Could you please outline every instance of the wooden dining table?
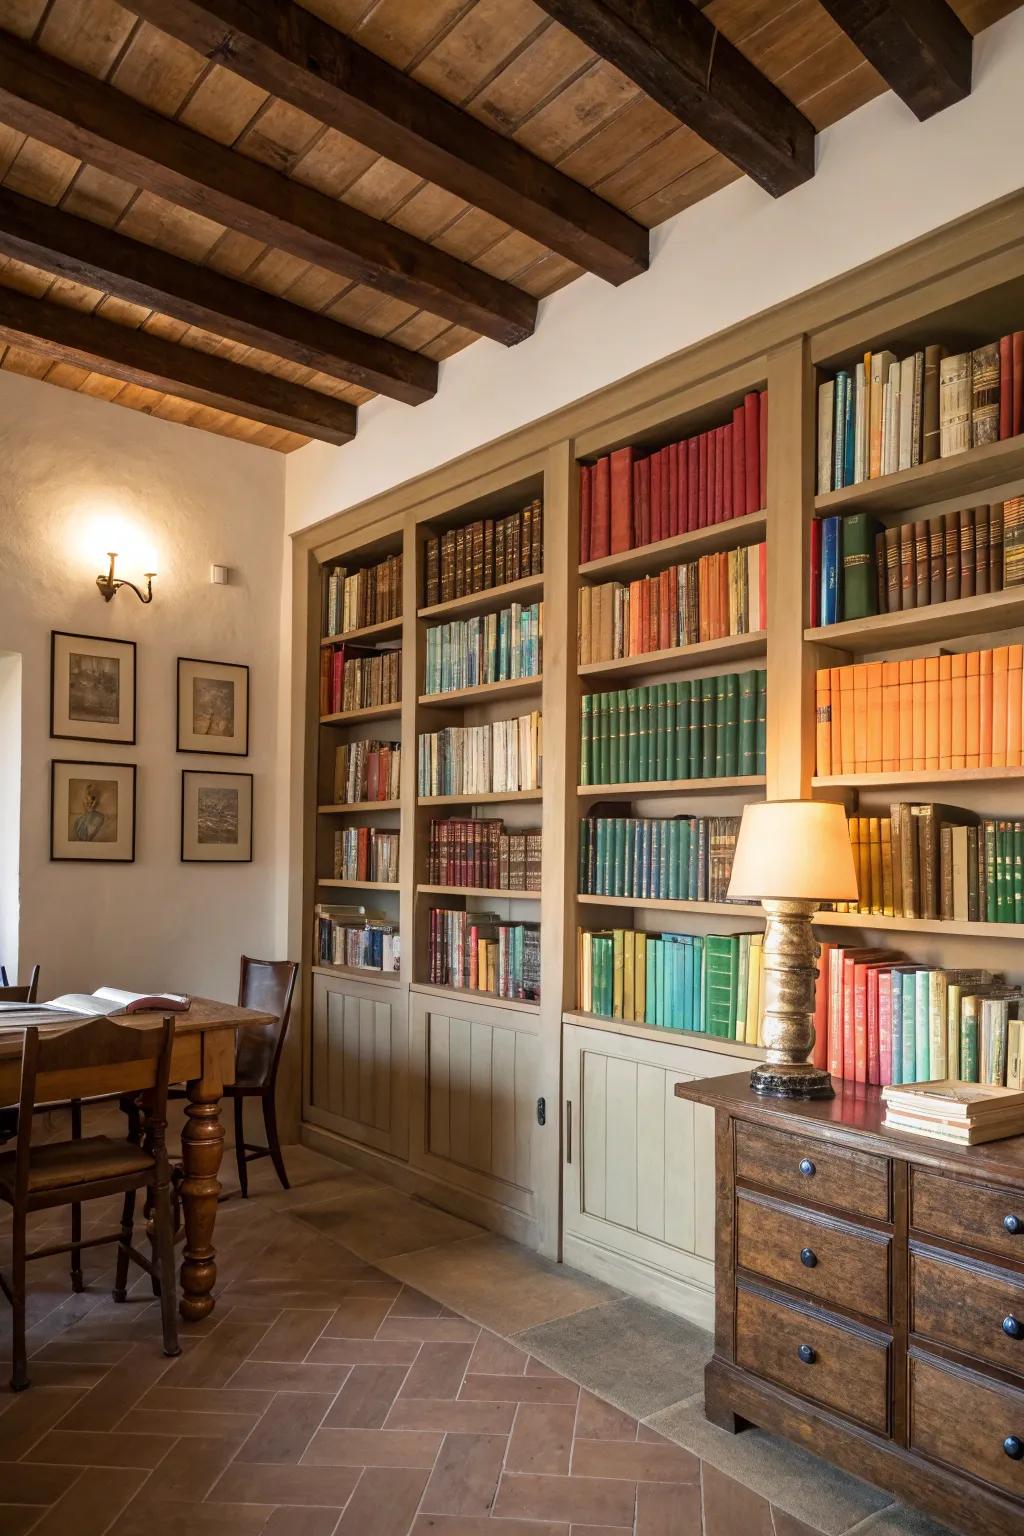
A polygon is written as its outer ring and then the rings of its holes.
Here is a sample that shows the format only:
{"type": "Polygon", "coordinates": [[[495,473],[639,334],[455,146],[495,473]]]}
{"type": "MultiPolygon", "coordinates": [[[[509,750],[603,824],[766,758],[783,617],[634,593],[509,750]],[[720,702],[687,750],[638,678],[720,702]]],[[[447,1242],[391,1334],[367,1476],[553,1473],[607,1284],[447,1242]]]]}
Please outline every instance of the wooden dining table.
{"type": "MultiPolygon", "coordinates": [[[[235,1080],[235,1029],[242,1024],[271,1024],[274,1015],[208,999],[193,998],[189,1010],[174,1015],[175,1029],[170,1081],[185,1083],[187,1096],[182,1142],[182,1177],[179,1185],[185,1241],[180,1274],[180,1313],[186,1320],[198,1321],[213,1311],[216,1262],[213,1242],[220,1187],[218,1176],[223,1152],[224,1132],[220,1116],[220,1103],[224,1088],[235,1080]]],[[[123,1065],[94,1066],[39,1077],[39,1102],[64,1101],[114,1093],[127,1088],[123,1065]]],[[[0,1107],[18,1103],[23,1035],[12,1029],[0,1031],[0,1107]]],[[[157,1011],[132,1015],[131,1025],[159,1024],[165,1015],[157,1011]]]]}

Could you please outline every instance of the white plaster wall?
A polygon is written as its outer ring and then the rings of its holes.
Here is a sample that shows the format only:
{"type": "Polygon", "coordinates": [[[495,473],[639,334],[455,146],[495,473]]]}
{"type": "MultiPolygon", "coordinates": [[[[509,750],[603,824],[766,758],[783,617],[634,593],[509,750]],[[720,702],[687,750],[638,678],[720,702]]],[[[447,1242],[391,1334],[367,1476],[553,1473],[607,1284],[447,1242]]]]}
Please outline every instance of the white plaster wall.
{"type": "MultiPolygon", "coordinates": [[[[30,380],[0,372],[0,652],[21,653],[22,665],[21,964],[42,963],[44,995],[110,984],[136,989],[167,987],[230,999],[236,994],[240,952],[277,957],[285,947],[279,876],[286,858],[285,787],[279,764],[279,681],[282,662],[283,456],[153,418],[30,380]],[[49,739],[49,659],[51,628],[136,640],[138,684],[137,746],[121,747],[49,739]],[[49,762],[52,757],[133,761],[138,764],[137,854],[134,865],[49,862],[49,762]],[[175,680],[177,655],[250,664],[250,756],[246,759],[175,753],[175,680]],[[192,865],[179,863],[180,770],[185,766],[251,771],[254,777],[254,862],[250,865],[192,865]],[[145,608],[125,591],[105,605],[93,585],[108,546],[125,550],[120,573],[137,580],[151,555],[158,574],[154,603],[145,608]],[[207,577],[211,561],[231,566],[231,585],[213,588],[207,577]]],[[[11,837],[17,816],[7,803],[0,837],[11,837]]]]}
{"type": "Polygon", "coordinates": [[[890,92],[818,135],[816,177],[785,197],[774,200],[745,178],[671,219],[653,233],[651,270],[618,289],[587,275],[542,303],[535,335],[512,350],[483,340],[443,364],[436,399],[416,408],[379,398],[360,410],[358,438],[341,449],[314,443],[289,456],[287,468],[287,527],[294,532],[423,473],[698,341],[1024,186],[1024,14],[1022,8],[978,36],[974,49],[974,87],[970,98],[923,124],[890,92]]]}

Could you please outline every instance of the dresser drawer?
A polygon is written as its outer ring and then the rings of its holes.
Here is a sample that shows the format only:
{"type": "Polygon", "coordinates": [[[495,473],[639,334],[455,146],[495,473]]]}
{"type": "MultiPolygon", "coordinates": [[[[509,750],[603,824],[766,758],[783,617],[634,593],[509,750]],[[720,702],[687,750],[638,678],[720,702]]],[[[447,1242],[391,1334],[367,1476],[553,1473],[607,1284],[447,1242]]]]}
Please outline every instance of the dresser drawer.
{"type": "Polygon", "coordinates": [[[911,1252],[911,1331],[923,1336],[1024,1375],[1024,1277],[914,1248],[911,1252]]]}
{"type": "Polygon", "coordinates": [[[916,1167],[912,1169],[911,1224],[915,1230],[1016,1260],[1024,1264],[1024,1191],[1017,1191],[949,1177],[916,1167]]]}
{"type": "Polygon", "coordinates": [[[802,1199],[882,1221],[889,1219],[889,1164],[887,1158],[830,1145],[819,1140],[737,1121],[735,1125],[736,1177],[802,1199]]]}
{"type": "Polygon", "coordinates": [[[736,1197],[737,1262],[742,1268],[806,1293],[810,1296],[882,1323],[890,1318],[890,1237],[832,1218],[817,1215],[741,1190],[736,1197]]]}
{"type": "Polygon", "coordinates": [[[926,1358],[916,1351],[910,1358],[911,1445],[914,1450],[1024,1500],[1024,1394],[926,1358]]]}
{"type": "Polygon", "coordinates": [[[888,1432],[889,1341],[829,1318],[814,1309],[782,1301],[741,1285],[736,1294],[736,1360],[740,1367],[776,1383],[801,1396],[838,1411],[882,1435],[888,1432]]]}

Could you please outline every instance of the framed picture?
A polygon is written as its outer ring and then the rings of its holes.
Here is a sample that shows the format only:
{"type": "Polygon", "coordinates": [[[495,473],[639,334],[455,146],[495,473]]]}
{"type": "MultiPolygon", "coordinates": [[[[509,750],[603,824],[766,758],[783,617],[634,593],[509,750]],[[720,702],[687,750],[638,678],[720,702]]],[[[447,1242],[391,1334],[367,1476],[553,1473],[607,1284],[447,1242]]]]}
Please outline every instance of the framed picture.
{"type": "Polygon", "coordinates": [[[50,736],[54,738],[109,742],[131,745],[135,743],[136,689],[136,647],[134,642],[55,631],[51,635],[51,703],[50,736]]]}
{"type": "Polygon", "coordinates": [[[53,760],[51,764],[51,819],[50,856],[53,861],[134,862],[135,853],[136,795],[136,765],[104,762],[53,760]]]}
{"type": "Polygon", "coordinates": [[[225,663],[178,657],[178,702],[177,751],[248,756],[249,668],[243,664],[225,663]]]}
{"type": "Polygon", "coordinates": [[[181,805],[181,861],[186,862],[252,862],[252,814],[253,774],[195,770],[183,770],[181,805]]]}

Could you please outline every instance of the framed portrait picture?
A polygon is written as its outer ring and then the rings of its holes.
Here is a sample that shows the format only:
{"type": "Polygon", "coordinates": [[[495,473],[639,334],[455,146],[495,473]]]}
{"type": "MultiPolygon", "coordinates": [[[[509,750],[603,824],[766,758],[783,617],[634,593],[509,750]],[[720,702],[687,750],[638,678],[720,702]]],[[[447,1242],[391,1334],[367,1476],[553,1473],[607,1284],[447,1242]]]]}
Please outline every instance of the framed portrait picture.
{"type": "Polygon", "coordinates": [[[51,764],[51,821],[50,856],[53,861],[133,862],[135,854],[136,797],[136,765],[104,762],[53,760],[51,764]]]}
{"type": "Polygon", "coordinates": [[[252,814],[253,774],[195,770],[183,770],[181,805],[181,861],[186,862],[252,862],[252,814]]]}
{"type": "Polygon", "coordinates": [[[178,657],[177,751],[248,756],[249,668],[245,665],[178,657]]]}
{"type": "Polygon", "coordinates": [[[109,742],[131,745],[135,743],[136,691],[136,647],[134,642],[55,631],[51,635],[51,705],[50,736],[56,738],[109,742]]]}

